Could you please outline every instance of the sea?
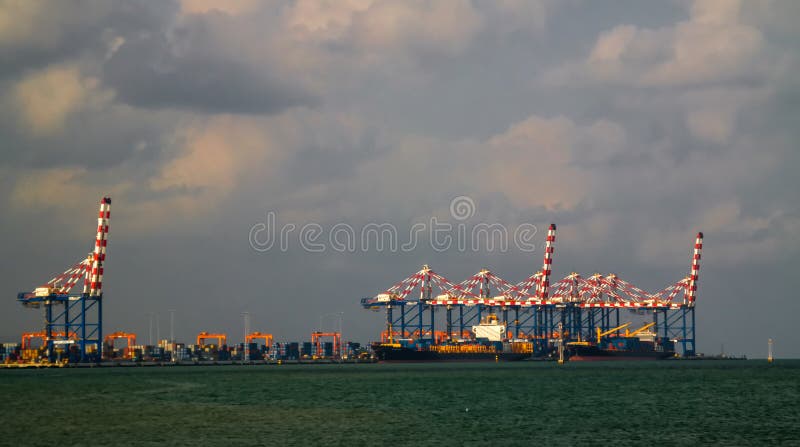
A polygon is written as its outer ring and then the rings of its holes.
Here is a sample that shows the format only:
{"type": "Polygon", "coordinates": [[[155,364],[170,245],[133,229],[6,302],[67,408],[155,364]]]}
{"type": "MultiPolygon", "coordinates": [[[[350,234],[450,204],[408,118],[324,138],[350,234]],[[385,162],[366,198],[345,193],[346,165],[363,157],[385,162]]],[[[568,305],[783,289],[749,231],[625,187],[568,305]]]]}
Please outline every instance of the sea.
{"type": "Polygon", "coordinates": [[[772,365],[763,360],[734,360],[556,363],[551,362],[293,365],[82,368],[0,370],[0,445],[19,446],[284,446],[569,446],[800,445],[800,360],[776,360],[772,365]]]}

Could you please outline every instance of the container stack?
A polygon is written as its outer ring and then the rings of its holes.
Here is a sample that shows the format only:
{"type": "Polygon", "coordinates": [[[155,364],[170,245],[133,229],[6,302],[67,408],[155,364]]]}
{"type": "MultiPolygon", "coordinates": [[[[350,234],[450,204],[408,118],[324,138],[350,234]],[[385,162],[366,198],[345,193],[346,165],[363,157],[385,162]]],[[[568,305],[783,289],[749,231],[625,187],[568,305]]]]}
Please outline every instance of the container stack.
{"type": "Polygon", "coordinates": [[[33,363],[38,361],[40,357],[40,349],[21,349],[20,352],[20,357],[23,363],[33,363]]]}
{"type": "Polygon", "coordinates": [[[185,346],[178,346],[173,354],[175,355],[174,359],[179,362],[190,361],[192,360],[192,352],[190,348],[185,346]]]}
{"type": "Polygon", "coordinates": [[[10,363],[15,361],[18,359],[20,346],[16,343],[5,343],[0,346],[0,363],[10,363]]]}

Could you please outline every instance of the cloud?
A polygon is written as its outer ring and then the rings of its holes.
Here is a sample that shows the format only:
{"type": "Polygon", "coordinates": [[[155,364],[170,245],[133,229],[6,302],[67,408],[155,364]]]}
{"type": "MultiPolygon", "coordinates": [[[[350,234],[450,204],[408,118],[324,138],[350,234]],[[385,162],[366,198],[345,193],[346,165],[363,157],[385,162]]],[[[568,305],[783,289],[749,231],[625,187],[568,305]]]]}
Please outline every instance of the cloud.
{"type": "Polygon", "coordinates": [[[790,253],[800,249],[800,245],[796,242],[800,229],[800,216],[797,211],[775,210],[768,215],[751,215],[746,213],[737,199],[727,199],[699,212],[693,228],[652,228],[644,231],[644,236],[638,246],[638,258],[653,264],[666,259],[677,259],[686,254],[687,236],[692,230],[704,232],[707,239],[708,250],[704,257],[704,262],[710,262],[716,265],[739,265],[745,263],[765,263],[775,260],[785,260],[790,253]]]}
{"type": "Polygon", "coordinates": [[[108,14],[112,7],[108,2],[96,0],[63,1],[55,3],[42,0],[30,0],[20,1],[11,0],[0,3],[0,52],[15,49],[23,48],[45,50],[52,50],[62,46],[65,37],[71,35],[77,28],[97,22],[108,14]]]}
{"type": "Polygon", "coordinates": [[[574,208],[584,196],[587,184],[578,167],[573,164],[574,134],[580,131],[573,122],[563,117],[550,119],[533,116],[521,122],[513,125],[504,133],[493,137],[487,142],[486,156],[490,181],[483,186],[496,192],[501,191],[518,207],[533,207],[538,206],[553,210],[574,208]],[[564,178],[570,178],[571,182],[560,182],[564,178]]]}
{"type": "Polygon", "coordinates": [[[729,144],[736,135],[737,122],[746,122],[757,118],[756,108],[768,103],[775,93],[771,87],[755,86],[736,86],[724,84],[718,87],[707,87],[701,90],[692,89],[674,97],[676,104],[685,110],[685,120],[688,131],[695,138],[703,142],[719,145],[729,144]]]}
{"type": "Polygon", "coordinates": [[[284,22],[287,29],[292,30],[298,38],[314,39],[335,41],[346,38],[350,31],[356,14],[364,12],[373,4],[375,0],[344,0],[340,1],[330,0],[315,1],[311,0],[299,0],[286,10],[284,22]]]}
{"type": "Polygon", "coordinates": [[[604,33],[599,36],[589,56],[585,67],[589,75],[603,81],[643,82],[641,76],[648,68],[668,56],[668,42],[670,32],[666,30],[655,30],[641,29],[631,25],[622,25],[604,33]]]}
{"type": "Polygon", "coordinates": [[[506,34],[521,31],[532,31],[536,33],[541,33],[545,30],[548,18],[555,9],[559,6],[559,2],[555,2],[548,0],[497,0],[489,2],[478,2],[479,7],[489,10],[489,14],[496,15],[495,20],[498,21],[497,28],[500,33],[506,34]]]}
{"type": "Polygon", "coordinates": [[[144,33],[126,36],[104,65],[104,83],[117,92],[119,100],[137,107],[203,111],[213,113],[275,114],[292,107],[319,105],[322,90],[336,88],[337,79],[361,74],[368,67],[389,70],[389,76],[397,63],[411,67],[433,57],[458,55],[466,49],[482,28],[482,15],[466,0],[443,2],[416,1],[402,2],[356,0],[337,2],[290,2],[277,4],[256,2],[236,2],[220,6],[216,3],[189,1],[182,3],[182,12],[171,21],[144,33]]]}
{"type": "Polygon", "coordinates": [[[33,135],[38,136],[50,135],[63,130],[66,122],[71,114],[81,109],[91,107],[101,107],[111,101],[111,93],[102,91],[98,86],[99,80],[92,77],[83,77],[76,66],[52,66],[29,75],[17,82],[13,89],[13,97],[20,111],[20,119],[33,135]]]}
{"type": "MultiPolygon", "coordinates": [[[[346,116],[329,116],[306,110],[267,117],[240,115],[226,115],[198,116],[184,122],[153,142],[141,141],[133,150],[133,156],[117,164],[98,169],[75,163],[52,167],[31,167],[17,170],[12,183],[11,203],[17,212],[23,213],[28,209],[53,210],[60,212],[81,206],[86,197],[110,195],[122,206],[117,218],[125,228],[137,234],[156,234],[164,231],[164,224],[175,228],[200,220],[208,222],[223,217],[220,210],[232,199],[238,204],[243,196],[257,198],[275,204],[308,197],[307,186],[323,180],[328,173],[324,172],[309,176],[308,157],[328,160],[324,166],[331,167],[336,159],[347,159],[363,130],[357,122],[346,116]],[[137,156],[152,144],[161,148],[154,158],[137,156]],[[166,216],[162,210],[171,210],[166,216]]],[[[283,209],[299,217],[306,203],[302,206],[288,206],[283,209]]]]}
{"type": "MultiPolygon", "coordinates": [[[[23,221],[36,221],[41,223],[38,231],[53,239],[86,241],[91,222],[85,218],[91,216],[96,212],[96,201],[105,196],[120,198],[129,196],[135,185],[123,175],[124,171],[117,169],[98,173],[84,167],[70,166],[18,170],[11,175],[14,181],[8,193],[8,211],[23,221]]],[[[155,226],[152,218],[131,213],[129,209],[122,212],[117,220],[121,228],[139,225],[143,222],[150,221],[150,226],[155,226]]]]}
{"type": "Polygon", "coordinates": [[[739,21],[740,3],[735,1],[699,0],[693,4],[690,20],[678,24],[675,28],[671,41],[669,42],[670,58],[654,67],[643,75],[643,83],[656,85],[695,83],[734,77],[751,73],[753,61],[763,46],[763,36],[757,28],[743,24],[739,21]]]}
{"type": "Polygon", "coordinates": [[[715,143],[722,144],[728,141],[733,132],[735,121],[735,111],[730,109],[724,110],[716,110],[707,108],[704,110],[693,110],[688,112],[687,117],[687,125],[694,136],[700,139],[715,143]]]}
{"type": "Polygon", "coordinates": [[[300,0],[287,9],[285,16],[285,25],[295,39],[316,42],[334,43],[350,50],[355,58],[369,61],[390,59],[398,55],[432,54],[455,55],[465,50],[483,26],[483,17],[468,0],[456,0],[445,2],[422,0],[399,2],[380,0],[323,1],[319,2],[300,0]]]}
{"type": "Polygon", "coordinates": [[[183,208],[207,207],[224,198],[239,185],[239,181],[251,171],[257,171],[262,175],[269,175],[271,167],[276,166],[280,159],[280,150],[271,142],[268,124],[262,120],[244,117],[226,116],[216,116],[209,119],[203,119],[181,130],[176,138],[180,147],[177,156],[163,165],[157,175],[149,180],[149,187],[156,192],[179,192],[185,199],[183,208]]]}
{"type": "Polygon", "coordinates": [[[227,0],[223,2],[212,0],[180,0],[181,13],[186,14],[203,14],[211,12],[220,12],[232,15],[238,15],[251,12],[257,9],[262,2],[259,0],[227,0]]]}
{"type": "Polygon", "coordinates": [[[573,82],[595,82],[654,87],[700,85],[711,82],[738,81],[764,76],[763,69],[756,63],[770,56],[764,52],[765,42],[762,32],[756,27],[742,21],[741,4],[738,0],[696,0],[691,5],[688,18],[673,25],[657,28],[648,28],[629,24],[617,26],[600,34],[585,61],[567,63],[546,72],[543,78],[550,83],[573,82]]]}
{"type": "Polygon", "coordinates": [[[24,214],[29,210],[46,210],[60,215],[71,209],[82,209],[87,197],[111,196],[120,204],[117,221],[124,229],[138,234],[158,232],[166,224],[181,225],[192,219],[214,217],[222,203],[241,186],[242,181],[257,176],[270,176],[280,164],[282,147],[277,146],[270,134],[278,124],[265,119],[222,115],[191,120],[152,143],[164,146],[156,158],[138,158],[140,152],[148,150],[148,142],[142,141],[133,150],[133,156],[117,164],[100,169],[75,163],[52,167],[30,167],[16,171],[10,194],[12,207],[17,213],[24,214]],[[172,211],[164,216],[164,210],[172,211]]]}
{"type": "Polygon", "coordinates": [[[72,197],[82,197],[86,195],[88,187],[83,183],[75,180],[88,177],[88,172],[85,168],[71,167],[40,170],[35,173],[38,175],[28,175],[21,177],[12,192],[11,196],[12,202],[15,206],[23,209],[27,208],[60,206],[67,207],[74,205],[72,197]]]}
{"type": "Polygon", "coordinates": [[[290,202],[312,204],[314,218],[323,220],[345,209],[348,216],[402,216],[402,220],[425,220],[432,215],[447,216],[441,207],[456,195],[467,195],[478,201],[480,209],[503,216],[503,222],[509,224],[530,221],[520,217],[528,215],[561,222],[575,254],[581,249],[608,250],[615,238],[630,242],[639,260],[655,265],[670,264],[684,258],[694,232],[702,230],[734,242],[727,249],[731,260],[742,260],[754,245],[762,255],[777,255],[780,247],[772,242],[786,238],[793,229],[792,212],[775,201],[765,210],[776,216],[770,226],[776,232],[769,242],[759,245],[764,223],[754,211],[744,212],[731,195],[738,188],[756,187],[760,179],[775,173],[779,165],[777,154],[751,151],[751,141],[730,131],[725,151],[692,150],[682,158],[672,156],[681,140],[677,138],[654,145],[616,122],[604,119],[582,123],[564,116],[548,117],[532,115],[485,139],[452,141],[407,135],[395,138],[385,133],[379,144],[389,147],[385,152],[357,163],[353,172],[302,187],[291,196],[290,202]]]}
{"type": "Polygon", "coordinates": [[[480,29],[482,24],[481,16],[472,6],[470,2],[465,0],[455,0],[446,2],[426,1],[404,2],[376,1],[367,9],[356,14],[352,24],[352,31],[355,44],[374,51],[392,50],[400,48],[407,48],[449,54],[454,54],[462,51],[480,29]]]}
{"type": "Polygon", "coordinates": [[[293,106],[306,106],[316,104],[316,97],[297,79],[292,79],[281,67],[280,59],[272,56],[268,48],[263,48],[267,54],[252,58],[255,48],[234,51],[221,36],[227,31],[235,33],[236,23],[227,17],[218,15],[188,17],[177,24],[175,29],[128,39],[117,50],[104,66],[104,82],[117,92],[120,100],[137,107],[191,109],[214,113],[223,112],[262,114],[276,113],[293,106]]]}
{"type": "Polygon", "coordinates": [[[100,0],[63,0],[54,3],[40,0],[18,1],[0,1],[0,79],[16,76],[30,69],[38,69],[55,64],[76,64],[79,59],[81,65],[106,52],[115,38],[146,34],[162,28],[174,18],[177,9],[172,1],[154,2],[143,0],[133,0],[125,2],[111,2],[100,0]]]}
{"type": "MultiPolygon", "coordinates": [[[[478,199],[492,200],[501,196],[512,208],[545,211],[549,213],[576,210],[591,194],[592,185],[598,176],[593,172],[601,166],[605,166],[626,150],[626,132],[617,124],[603,119],[583,126],[564,116],[549,117],[531,115],[523,120],[512,124],[505,130],[482,140],[449,141],[420,136],[389,137],[382,143],[390,147],[386,152],[359,165],[355,176],[347,180],[346,191],[351,192],[368,189],[380,197],[392,197],[392,202],[402,202],[401,197],[418,197],[422,203],[407,204],[409,208],[438,207],[456,195],[471,195],[478,199]],[[411,172],[417,180],[412,183],[407,180],[411,172]]],[[[368,200],[366,207],[374,207],[374,202],[368,200]]]]}

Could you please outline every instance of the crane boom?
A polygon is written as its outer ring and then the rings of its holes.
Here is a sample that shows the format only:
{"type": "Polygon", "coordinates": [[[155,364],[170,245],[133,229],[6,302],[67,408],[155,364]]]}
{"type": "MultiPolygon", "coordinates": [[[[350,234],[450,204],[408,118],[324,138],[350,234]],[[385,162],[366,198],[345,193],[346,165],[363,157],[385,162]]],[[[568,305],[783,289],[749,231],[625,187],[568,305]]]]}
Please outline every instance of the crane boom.
{"type": "Polygon", "coordinates": [[[631,325],[633,323],[629,322],[628,322],[624,324],[606,331],[601,331],[601,329],[597,327],[597,342],[599,343],[601,338],[607,335],[611,334],[627,327],[631,325]]]}
{"type": "Polygon", "coordinates": [[[640,333],[652,327],[656,324],[655,322],[651,322],[647,324],[638,329],[637,329],[632,332],[626,332],[626,336],[635,336],[640,333]]]}

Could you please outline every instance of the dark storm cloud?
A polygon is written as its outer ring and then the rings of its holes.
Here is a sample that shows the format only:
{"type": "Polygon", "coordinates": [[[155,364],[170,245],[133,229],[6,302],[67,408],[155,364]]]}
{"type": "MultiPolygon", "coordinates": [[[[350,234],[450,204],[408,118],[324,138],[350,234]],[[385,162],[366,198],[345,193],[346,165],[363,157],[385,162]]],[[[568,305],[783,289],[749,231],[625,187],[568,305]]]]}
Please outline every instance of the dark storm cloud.
{"type": "Polygon", "coordinates": [[[116,91],[120,100],[131,105],[147,108],[170,108],[211,112],[222,112],[260,114],[276,113],[293,106],[308,106],[317,103],[317,98],[297,84],[284,79],[280,79],[274,67],[257,65],[250,62],[234,48],[221,48],[203,22],[196,20],[188,20],[187,24],[170,36],[161,33],[133,39],[124,43],[104,66],[104,82],[116,91]]]}
{"type": "Polygon", "coordinates": [[[15,9],[9,6],[6,14],[26,17],[32,22],[24,26],[4,26],[0,31],[0,80],[17,78],[28,71],[79,59],[88,71],[95,71],[99,61],[102,66],[103,82],[116,90],[120,100],[131,105],[148,108],[172,108],[215,112],[274,113],[292,106],[315,104],[317,98],[296,82],[277,75],[280,58],[270,66],[250,61],[235,48],[227,47],[219,39],[238,25],[226,15],[218,14],[182,17],[176,1],[150,2],[139,0],[112,3],[94,0],[73,0],[51,3],[32,0],[15,9]],[[101,62],[120,42],[124,42],[107,62],[101,62]]]}
{"type": "Polygon", "coordinates": [[[27,71],[85,56],[102,58],[107,51],[110,39],[116,36],[125,36],[162,30],[173,20],[178,11],[177,3],[173,1],[150,2],[143,0],[134,0],[118,3],[96,0],[67,0],[55,2],[29,0],[18,4],[17,10],[12,6],[6,6],[10,20],[29,20],[29,23],[8,25],[4,34],[0,32],[0,79],[15,77],[27,71]]]}
{"type": "MultiPolygon", "coordinates": [[[[14,19],[30,21],[21,26],[7,25],[0,33],[0,90],[5,94],[0,96],[0,137],[2,141],[0,164],[22,168],[48,168],[68,165],[95,168],[115,166],[135,156],[137,163],[155,160],[159,155],[162,136],[170,125],[163,115],[143,114],[104,100],[92,108],[79,103],[76,112],[67,115],[62,131],[33,136],[23,123],[21,107],[14,94],[15,85],[30,76],[39,74],[58,66],[75,67],[81,77],[97,80],[98,70],[115,39],[161,32],[174,20],[179,8],[176,1],[152,2],[140,0],[113,2],[94,0],[67,0],[56,2],[31,0],[14,5],[5,5],[3,12],[14,19]]],[[[113,92],[94,89],[93,95],[113,96],[113,92]]]]}

